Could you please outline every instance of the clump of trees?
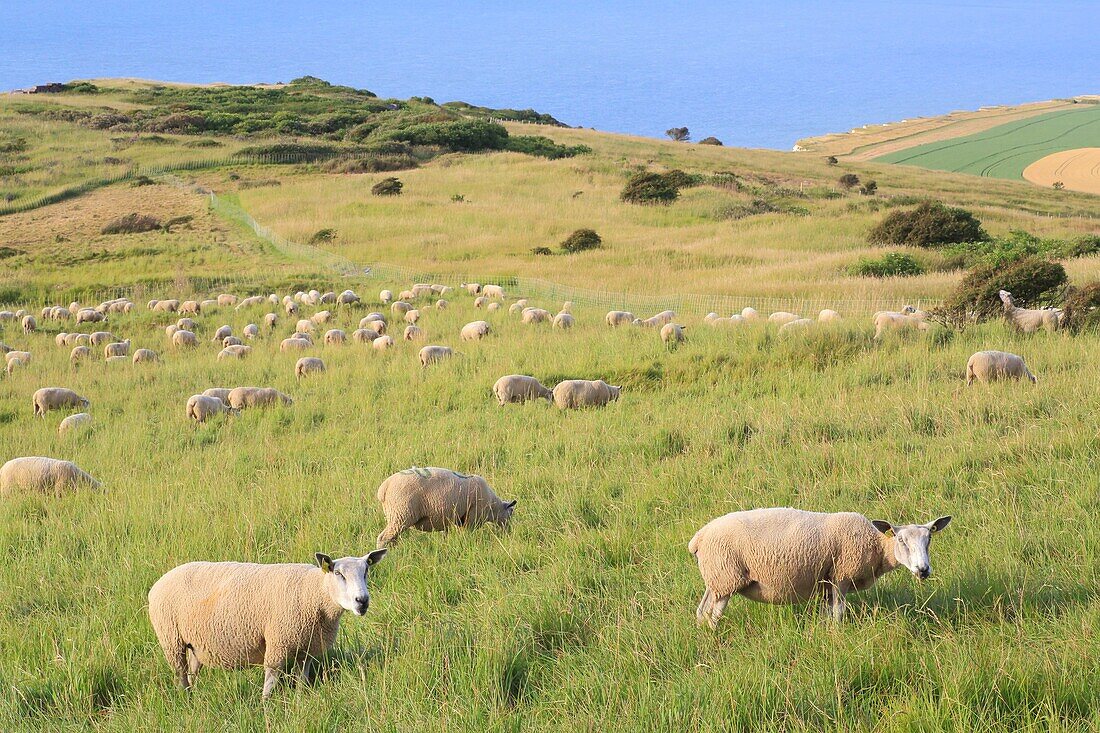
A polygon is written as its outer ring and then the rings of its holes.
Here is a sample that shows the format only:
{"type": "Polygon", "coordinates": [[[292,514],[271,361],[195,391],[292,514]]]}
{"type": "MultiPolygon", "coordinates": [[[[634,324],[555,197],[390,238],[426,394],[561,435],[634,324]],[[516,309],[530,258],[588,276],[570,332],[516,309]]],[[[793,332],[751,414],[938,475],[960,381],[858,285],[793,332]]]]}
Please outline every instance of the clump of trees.
{"type": "Polygon", "coordinates": [[[989,239],[979,220],[966,210],[947,206],[940,202],[927,201],[921,203],[915,209],[891,212],[869,232],[868,240],[871,244],[902,246],[933,247],[950,244],[985,241],[989,239]]]}
{"type": "Polygon", "coordinates": [[[397,177],[387,177],[373,185],[371,189],[372,194],[378,196],[396,196],[402,194],[403,184],[397,177]]]}

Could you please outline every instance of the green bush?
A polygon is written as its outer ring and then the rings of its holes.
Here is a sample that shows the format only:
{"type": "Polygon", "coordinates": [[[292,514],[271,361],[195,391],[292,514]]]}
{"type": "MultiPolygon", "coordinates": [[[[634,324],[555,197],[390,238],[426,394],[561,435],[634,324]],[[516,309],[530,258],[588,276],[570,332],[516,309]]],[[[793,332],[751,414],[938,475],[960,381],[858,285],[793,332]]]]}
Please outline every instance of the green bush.
{"type": "Polygon", "coordinates": [[[1003,265],[981,264],[969,271],[960,283],[939,308],[933,310],[934,317],[940,322],[952,327],[961,327],[968,323],[985,321],[1003,314],[1003,305],[999,297],[999,291],[1003,289],[1011,292],[1017,305],[1023,307],[1035,307],[1058,303],[1067,279],[1066,272],[1061,264],[1037,257],[1028,257],[1003,265]]]}
{"type": "Polygon", "coordinates": [[[576,230],[561,243],[561,249],[565,252],[572,253],[601,248],[602,246],[602,239],[594,230],[582,228],[576,230]]]}
{"type": "Polygon", "coordinates": [[[314,233],[310,238],[309,243],[313,245],[331,242],[336,239],[337,233],[335,229],[329,228],[324,228],[314,233]]]}
{"type": "Polygon", "coordinates": [[[587,154],[592,152],[591,148],[584,145],[568,146],[556,143],[551,139],[541,136],[510,136],[505,146],[505,150],[552,159],[557,159],[573,157],[580,154],[587,154]]]}
{"type": "Polygon", "coordinates": [[[694,187],[700,185],[706,180],[704,176],[700,174],[690,174],[678,169],[673,169],[663,174],[666,180],[678,189],[694,187]]]}
{"type": "Polygon", "coordinates": [[[722,141],[717,138],[713,136],[709,136],[699,141],[699,144],[704,145],[723,146],[722,141]]]}
{"type": "Polygon", "coordinates": [[[864,277],[903,277],[923,274],[925,270],[921,263],[912,256],[905,253],[892,252],[885,254],[878,258],[861,257],[857,263],[848,267],[847,271],[849,275],[864,277]]]}
{"type": "Polygon", "coordinates": [[[388,177],[373,185],[371,189],[372,194],[378,196],[394,196],[402,194],[403,185],[397,177],[388,177]]]}
{"type": "Polygon", "coordinates": [[[679,197],[679,189],[673,182],[663,174],[650,172],[642,172],[632,176],[624,187],[620,195],[621,201],[637,204],[654,204],[669,205],[679,197]]]}
{"type": "Polygon", "coordinates": [[[911,210],[891,212],[869,232],[868,241],[873,244],[901,246],[935,247],[947,244],[984,241],[990,238],[981,226],[981,222],[966,210],[946,206],[940,202],[926,201],[911,210]]]}
{"type": "Polygon", "coordinates": [[[533,255],[544,256],[548,256],[554,254],[550,248],[543,246],[532,248],[531,252],[533,255]]]}
{"type": "Polygon", "coordinates": [[[1016,229],[1007,235],[977,242],[971,242],[944,247],[942,251],[951,259],[961,262],[966,266],[985,264],[996,266],[1003,266],[1027,257],[1037,256],[1056,259],[1064,259],[1094,254],[1100,251],[1100,235],[1085,235],[1074,240],[1045,239],[1016,229]]]}
{"type": "Polygon", "coordinates": [[[845,173],[839,177],[838,182],[844,189],[848,190],[858,185],[860,181],[857,175],[850,173],[845,173]]]}
{"type": "Polygon", "coordinates": [[[1067,291],[1064,303],[1064,312],[1061,321],[1062,327],[1075,334],[1088,330],[1095,331],[1100,330],[1100,282],[1095,282],[1080,288],[1070,287],[1067,291]]]}
{"type": "Polygon", "coordinates": [[[507,130],[501,125],[483,120],[457,120],[459,121],[424,123],[395,130],[388,133],[388,139],[399,140],[415,145],[438,146],[451,151],[464,152],[477,152],[487,150],[499,150],[505,148],[509,136],[507,130]]]}

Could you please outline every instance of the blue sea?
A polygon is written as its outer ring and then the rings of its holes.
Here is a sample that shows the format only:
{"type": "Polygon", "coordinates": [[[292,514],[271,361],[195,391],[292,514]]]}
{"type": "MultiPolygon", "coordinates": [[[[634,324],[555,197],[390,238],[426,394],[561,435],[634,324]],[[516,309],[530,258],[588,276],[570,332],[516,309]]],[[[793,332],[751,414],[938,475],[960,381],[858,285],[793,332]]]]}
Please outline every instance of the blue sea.
{"type": "Polygon", "coordinates": [[[536,108],[573,125],[658,137],[669,127],[688,126],[694,139],[715,135],[728,145],[789,149],[800,137],[986,105],[1017,103],[1100,91],[1100,0],[799,0],[703,2],[499,1],[460,2],[219,0],[164,1],[96,0],[0,0],[0,90],[78,78],[121,76],[196,82],[277,82],[308,74],[398,98],[419,95],[497,107],[536,108]]]}

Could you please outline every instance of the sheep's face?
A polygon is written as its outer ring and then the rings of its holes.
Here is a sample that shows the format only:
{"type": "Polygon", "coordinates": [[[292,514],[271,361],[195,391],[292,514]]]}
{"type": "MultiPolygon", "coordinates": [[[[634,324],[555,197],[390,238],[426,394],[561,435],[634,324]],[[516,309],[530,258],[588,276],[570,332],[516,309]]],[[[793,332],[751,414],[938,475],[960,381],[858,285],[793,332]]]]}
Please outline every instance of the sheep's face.
{"type": "Polygon", "coordinates": [[[622,386],[609,386],[610,396],[611,401],[617,401],[621,393],[622,386]]]}
{"type": "Polygon", "coordinates": [[[899,565],[906,567],[918,580],[924,580],[932,574],[929,556],[929,547],[931,535],[945,528],[951,520],[951,516],[945,516],[926,524],[916,525],[893,526],[879,520],[872,523],[881,531],[886,532],[892,531],[894,536],[893,542],[895,558],[899,565]]]}
{"type": "Polygon", "coordinates": [[[512,516],[518,500],[510,500],[512,501],[505,502],[498,513],[497,522],[502,528],[508,528],[512,516]]]}
{"type": "Polygon", "coordinates": [[[370,567],[380,561],[386,554],[387,549],[378,549],[362,557],[346,557],[335,560],[323,553],[316,553],[316,560],[324,575],[324,583],[329,596],[342,608],[360,616],[365,614],[369,606],[368,576],[370,567]]]}

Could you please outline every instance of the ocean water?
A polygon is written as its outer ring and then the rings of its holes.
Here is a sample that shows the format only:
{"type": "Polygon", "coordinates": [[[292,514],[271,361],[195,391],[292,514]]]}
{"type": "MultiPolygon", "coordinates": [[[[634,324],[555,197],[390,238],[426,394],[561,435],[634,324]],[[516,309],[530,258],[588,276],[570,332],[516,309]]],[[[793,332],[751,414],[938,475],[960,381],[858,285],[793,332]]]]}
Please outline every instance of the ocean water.
{"type": "Polygon", "coordinates": [[[1100,91],[1100,0],[740,0],[685,2],[518,1],[418,2],[235,0],[0,0],[0,90],[77,78],[123,76],[197,82],[275,82],[307,74],[397,97],[420,95],[497,107],[536,108],[569,124],[657,137],[672,126],[688,126],[695,140],[713,134],[729,145],[788,149],[800,137],[984,105],[1017,103],[1100,91]]]}

